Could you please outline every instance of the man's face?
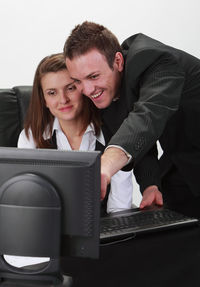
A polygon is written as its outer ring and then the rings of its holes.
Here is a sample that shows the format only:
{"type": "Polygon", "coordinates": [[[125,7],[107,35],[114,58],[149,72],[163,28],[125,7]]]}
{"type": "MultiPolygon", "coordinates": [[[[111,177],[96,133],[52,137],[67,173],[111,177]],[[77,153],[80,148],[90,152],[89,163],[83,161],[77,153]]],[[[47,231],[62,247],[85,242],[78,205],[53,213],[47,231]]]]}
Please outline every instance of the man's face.
{"type": "Polygon", "coordinates": [[[71,77],[75,82],[75,84],[78,90],[85,95],[90,98],[97,107],[97,108],[102,109],[108,107],[111,103],[114,98],[117,97],[121,79],[121,73],[123,69],[123,64],[124,62],[122,54],[119,52],[116,53],[113,65],[113,69],[110,68],[104,55],[103,55],[96,49],[92,49],[85,54],[75,57],[71,60],[67,57],[66,62],[67,68],[71,77]]]}

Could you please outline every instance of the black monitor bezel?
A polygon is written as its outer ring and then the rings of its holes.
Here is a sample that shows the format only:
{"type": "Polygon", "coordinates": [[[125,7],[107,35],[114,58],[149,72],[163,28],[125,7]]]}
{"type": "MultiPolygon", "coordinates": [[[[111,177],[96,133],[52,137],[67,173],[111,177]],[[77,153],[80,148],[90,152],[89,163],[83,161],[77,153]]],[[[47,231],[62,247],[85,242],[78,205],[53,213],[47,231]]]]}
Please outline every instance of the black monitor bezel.
{"type": "Polygon", "coordinates": [[[20,174],[30,173],[39,175],[49,181],[56,189],[61,199],[62,208],[61,233],[62,238],[61,243],[61,256],[69,256],[93,258],[99,258],[99,228],[100,206],[100,152],[96,151],[87,152],[85,151],[65,151],[45,149],[21,149],[9,147],[0,147],[0,186],[7,180],[20,174]],[[69,177],[64,177],[65,171],[71,172],[70,177],[73,184],[73,190],[69,192],[79,192],[81,198],[81,190],[77,191],[77,186],[87,186],[88,195],[86,197],[82,194],[85,206],[81,206],[81,201],[75,202],[76,196],[70,195],[73,203],[69,203],[67,194],[64,190],[64,180],[69,177]],[[84,226],[78,224],[79,219],[83,220],[84,215],[87,222],[87,230],[80,228],[84,226]],[[66,222],[74,223],[77,225],[74,227],[72,225],[70,229],[66,227],[66,222]],[[68,204],[74,205],[70,212],[66,212],[68,204]],[[78,177],[74,176],[76,172],[82,175],[78,177]],[[57,178],[59,170],[62,174],[57,178]],[[83,177],[86,177],[85,182],[83,182],[83,177]],[[82,213],[85,207],[86,212],[82,213]],[[49,172],[50,166],[52,170],[49,172]],[[73,219],[75,215],[77,219],[73,219]]]}

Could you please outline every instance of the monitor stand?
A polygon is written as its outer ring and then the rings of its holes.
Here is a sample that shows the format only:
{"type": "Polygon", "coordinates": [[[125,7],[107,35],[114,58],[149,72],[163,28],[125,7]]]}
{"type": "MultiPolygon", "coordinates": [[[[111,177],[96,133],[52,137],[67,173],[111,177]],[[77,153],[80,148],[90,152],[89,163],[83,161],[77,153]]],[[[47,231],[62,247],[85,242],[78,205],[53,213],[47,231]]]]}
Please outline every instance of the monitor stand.
{"type": "Polygon", "coordinates": [[[59,267],[60,265],[59,259],[53,259],[48,262],[45,262],[26,266],[26,269],[21,268],[17,268],[7,263],[2,255],[0,257],[0,286],[11,287],[68,287],[72,287],[73,282],[72,277],[62,274],[59,267]]]}

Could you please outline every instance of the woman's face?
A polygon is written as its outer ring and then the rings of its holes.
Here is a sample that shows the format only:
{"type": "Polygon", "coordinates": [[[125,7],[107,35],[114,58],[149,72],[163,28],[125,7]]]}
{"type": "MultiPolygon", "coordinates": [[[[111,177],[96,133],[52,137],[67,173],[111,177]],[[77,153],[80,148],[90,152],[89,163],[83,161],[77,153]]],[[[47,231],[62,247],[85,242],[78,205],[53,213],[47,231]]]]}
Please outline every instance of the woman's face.
{"type": "Polygon", "coordinates": [[[44,75],[41,80],[41,84],[46,104],[52,114],[57,117],[60,122],[67,121],[74,121],[81,117],[83,106],[83,97],[81,93],[77,90],[74,84],[74,81],[70,78],[67,70],[63,70],[56,72],[50,72],[44,75]]]}

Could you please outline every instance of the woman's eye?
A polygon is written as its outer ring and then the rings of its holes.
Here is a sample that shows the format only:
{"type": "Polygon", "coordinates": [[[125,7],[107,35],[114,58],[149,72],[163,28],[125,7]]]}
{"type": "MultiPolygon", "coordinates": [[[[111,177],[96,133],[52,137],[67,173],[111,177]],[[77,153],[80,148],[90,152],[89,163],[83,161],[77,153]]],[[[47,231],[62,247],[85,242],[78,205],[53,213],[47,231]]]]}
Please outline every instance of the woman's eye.
{"type": "Polygon", "coordinates": [[[46,93],[50,96],[54,96],[56,94],[55,91],[51,90],[46,93]]]}
{"type": "Polygon", "coordinates": [[[75,90],[76,88],[76,86],[74,85],[70,86],[69,86],[67,90],[71,92],[75,90]]]}

